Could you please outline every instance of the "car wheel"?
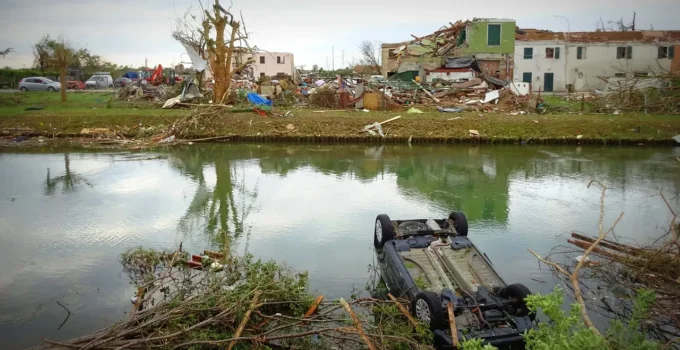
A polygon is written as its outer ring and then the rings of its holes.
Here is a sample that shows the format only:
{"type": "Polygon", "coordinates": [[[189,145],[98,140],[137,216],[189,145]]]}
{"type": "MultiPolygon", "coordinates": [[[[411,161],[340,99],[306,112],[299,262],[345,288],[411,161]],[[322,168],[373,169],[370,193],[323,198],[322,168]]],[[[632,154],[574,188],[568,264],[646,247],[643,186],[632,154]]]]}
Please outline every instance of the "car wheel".
{"type": "Polygon", "coordinates": [[[468,222],[466,216],[461,212],[452,211],[449,216],[449,220],[451,220],[456,231],[460,236],[468,236],[468,222]]]}
{"type": "Polygon", "coordinates": [[[392,225],[391,221],[388,215],[385,214],[381,214],[376,217],[374,232],[374,247],[381,250],[385,243],[391,240],[395,237],[394,229],[392,225]]]}
{"type": "Polygon", "coordinates": [[[499,290],[498,295],[502,298],[512,299],[514,301],[513,306],[514,311],[510,313],[514,315],[520,317],[529,315],[533,321],[535,317],[535,313],[530,313],[526,303],[525,298],[531,294],[530,290],[524,285],[519,283],[507,286],[499,290]]]}
{"type": "Polygon", "coordinates": [[[114,87],[113,84],[108,84],[110,85],[107,87],[112,88],[114,87]]]}
{"type": "Polygon", "coordinates": [[[22,87],[21,86],[20,91],[25,92],[29,91],[28,90],[27,87],[22,87]]]}
{"type": "Polygon", "coordinates": [[[55,91],[55,88],[53,87],[48,87],[47,91],[51,91],[51,92],[55,91]]]}
{"type": "Polygon", "coordinates": [[[445,325],[445,319],[441,299],[438,295],[430,291],[420,291],[412,301],[411,309],[413,316],[421,322],[427,325],[431,330],[442,329],[445,325]]]}

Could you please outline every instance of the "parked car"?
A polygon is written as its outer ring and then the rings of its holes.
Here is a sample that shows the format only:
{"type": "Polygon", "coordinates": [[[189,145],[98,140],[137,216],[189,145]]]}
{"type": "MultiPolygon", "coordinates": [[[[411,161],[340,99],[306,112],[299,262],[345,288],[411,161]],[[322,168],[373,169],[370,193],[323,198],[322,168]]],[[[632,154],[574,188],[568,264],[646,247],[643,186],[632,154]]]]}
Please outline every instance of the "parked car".
{"type": "Polygon", "coordinates": [[[434,345],[439,349],[454,349],[451,330],[455,324],[459,339],[480,338],[486,343],[499,347],[523,348],[523,334],[534,326],[535,315],[529,312],[525,299],[531,292],[522,284],[506,284],[493,267],[490,260],[468,238],[468,227],[465,215],[454,211],[445,219],[392,220],[385,214],[377,216],[374,228],[374,243],[381,275],[391,294],[401,296],[411,301],[411,311],[415,317],[430,327],[434,335],[434,345]],[[455,323],[450,318],[452,313],[455,323]]]}
{"type": "Polygon", "coordinates": [[[129,78],[125,77],[119,77],[121,78],[117,78],[114,82],[114,85],[118,87],[123,87],[132,83],[133,80],[129,78]]]}
{"type": "Polygon", "coordinates": [[[59,91],[61,88],[61,84],[44,77],[30,77],[24,78],[19,82],[19,89],[24,92],[29,91],[59,91]]]}
{"type": "Polygon", "coordinates": [[[114,88],[114,81],[110,73],[98,72],[100,73],[96,73],[85,82],[86,88],[91,89],[99,89],[114,88]]]}

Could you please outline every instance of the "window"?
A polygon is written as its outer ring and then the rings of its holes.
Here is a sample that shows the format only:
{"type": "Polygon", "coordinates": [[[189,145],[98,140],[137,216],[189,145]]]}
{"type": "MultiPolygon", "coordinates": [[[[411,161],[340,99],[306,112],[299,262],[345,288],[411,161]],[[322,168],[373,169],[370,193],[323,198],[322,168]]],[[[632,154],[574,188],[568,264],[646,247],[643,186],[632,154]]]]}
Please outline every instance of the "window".
{"type": "Polygon", "coordinates": [[[533,48],[524,48],[524,59],[532,59],[533,57],[533,48]]]}
{"type": "Polygon", "coordinates": [[[577,59],[585,59],[586,55],[586,48],[584,47],[577,47],[577,59]]]}
{"type": "Polygon", "coordinates": [[[260,74],[260,77],[264,77],[265,75],[264,71],[263,73],[262,71],[260,74]]]}
{"type": "Polygon", "coordinates": [[[532,73],[530,72],[524,72],[522,76],[522,81],[526,83],[531,83],[532,81],[532,73]]]}
{"type": "Polygon", "coordinates": [[[499,24],[488,24],[487,43],[488,46],[500,46],[501,40],[501,25],[499,24]]]}
{"type": "Polygon", "coordinates": [[[287,75],[283,72],[277,72],[277,76],[284,76],[287,75]]]}
{"type": "Polygon", "coordinates": [[[630,46],[626,46],[628,47],[617,47],[617,59],[631,59],[632,57],[632,47],[630,46]]]}
{"type": "Polygon", "coordinates": [[[551,59],[555,58],[555,48],[546,48],[546,58],[550,58],[551,59]]]}
{"type": "Polygon", "coordinates": [[[658,59],[662,59],[666,58],[670,59],[674,58],[674,46],[662,46],[658,47],[658,59]]]}
{"type": "Polygon", "coordinates": [[[554,52],[555,52],[554,57],[555,59],[559,59],[560,57],[560,48],[558,47],[556,47],[554,52]]]}
{"type": "Polygon", "coordinates": [[[391,58],[396,58],[397,56],[396,49],[389,49],[388,53],[388,57],[391,58]]]}
{"type": "Polygon", "coordinates": [[[634,77],[647,77],[650,75],[646,72],[634,72],[634,77]]]}
{"type": "Polygon", "coordinates": [[[614,76],[617,77],[626,77],[626,73],[615,73],[614,76]]]}
{"type": "Polygon", "coordinates": [[[265,56],[260,56],[260,64],[265,64],[265,56]]]}

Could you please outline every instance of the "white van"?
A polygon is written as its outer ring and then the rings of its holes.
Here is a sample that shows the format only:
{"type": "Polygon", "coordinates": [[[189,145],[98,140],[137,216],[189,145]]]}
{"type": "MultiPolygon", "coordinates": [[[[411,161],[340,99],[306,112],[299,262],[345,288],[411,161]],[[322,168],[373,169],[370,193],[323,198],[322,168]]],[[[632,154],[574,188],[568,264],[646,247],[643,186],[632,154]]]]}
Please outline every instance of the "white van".
{"type": "Polygon", "coordinates": [[[93,76],[88,79],[85,83],[87,89],[105,89],[114,87],[114,81],[110,73],[106,72],[95,72],[93,76]]]}

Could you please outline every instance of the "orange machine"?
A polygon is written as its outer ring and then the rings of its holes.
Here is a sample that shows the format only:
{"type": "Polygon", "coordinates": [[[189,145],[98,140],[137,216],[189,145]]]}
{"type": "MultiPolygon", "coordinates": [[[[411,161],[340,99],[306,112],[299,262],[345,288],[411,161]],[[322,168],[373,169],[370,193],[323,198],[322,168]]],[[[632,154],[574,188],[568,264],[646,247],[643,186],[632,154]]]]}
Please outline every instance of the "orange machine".
{"type": "Polygon", "coordinates": [[[147,81],[147,83],[156,86],[160,85],[163,81],[163,70],[162,65],[158,64],[157,68],[153,69],[150,68],[145,70],[143,79],[147,81]]]}

